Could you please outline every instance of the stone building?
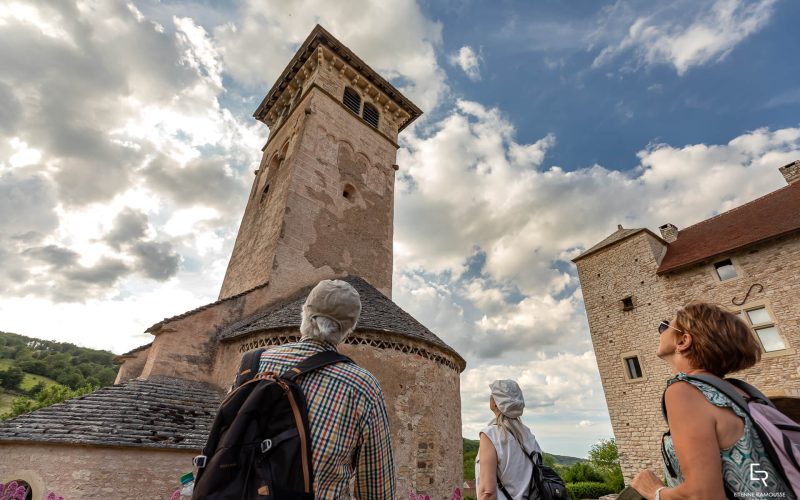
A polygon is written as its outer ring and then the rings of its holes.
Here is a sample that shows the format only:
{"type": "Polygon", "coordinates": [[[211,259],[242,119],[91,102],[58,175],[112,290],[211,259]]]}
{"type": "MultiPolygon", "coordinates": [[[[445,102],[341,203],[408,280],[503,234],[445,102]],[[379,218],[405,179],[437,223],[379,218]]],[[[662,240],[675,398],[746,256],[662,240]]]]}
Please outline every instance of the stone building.
{"type": "Polygon", "coordinates": [[[362,297],[362,316],[357,328],[339,349],[377,376],[386,397],[395,454],[398,496],[404,497],[412,490],[437,499],[447,498],[463,481],[459,379],[466,363],[458,353],[391,301],[394,175],[398,133],[422,113],[415,105],[319,25],[309,35],[255,112],[255,117],[269,126],[270,132],[248,201],[218,301],[161,321],[148,329],[154,341],[121,356],[117,384],[86,396],[28,414],[0,425],[0,480],[21,479],[34,487],[34,499],[53,489],[66,498],[167,498],[203,445],[220,397],[232,381],[242,353],[258,347],[277,345],[298,339],[301,307],[310,289],[321,279],[339,277],[351,283],[362,297]]]}
{"type": "Polygon", "coordinates": [[[684,229],[668,224],[660,226],[660,236],[645,228],[618,228],[615,232],[574,259],[577,266],[592,339],[624,475],[628,481],[641,469],[647,467],[661,472],[660,438],[666,427],[660,408],[661,396],[670,373],[668,365],[655,356],[658,340],[657,326],[662,319],[671,319],[676,309],[695,298],[724,305],[742,316],[763,348],[762,361],[752,368],[735,374],[760,388],[781,408],[796,420],[800,417],[800,301],[800,161],[779,168],[789,185],[767,195],[684,229]]]}

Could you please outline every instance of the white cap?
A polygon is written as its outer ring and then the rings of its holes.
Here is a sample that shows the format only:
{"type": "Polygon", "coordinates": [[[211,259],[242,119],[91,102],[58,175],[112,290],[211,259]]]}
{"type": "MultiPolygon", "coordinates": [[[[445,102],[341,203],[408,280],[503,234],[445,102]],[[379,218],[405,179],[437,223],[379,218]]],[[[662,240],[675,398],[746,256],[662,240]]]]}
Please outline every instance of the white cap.
{"type": "Polygon", "coordinates": [[[518,384],[512,380],[496,380],[490,384],[491,394],[500,412],[507,417],[512,418],[516,418],[522,415],[525,404],[522,392],[518,384]]]}
{"type": "Polygon", "coordinates": [[[319,316],[326,317],[338,323],[342,332],[349,332],[354,328],[359,318],[361,310],[360,295],[349,283],[339,280],[323,280],[310,292],[303,307],[305,315],[310,319],[319,316]]]}

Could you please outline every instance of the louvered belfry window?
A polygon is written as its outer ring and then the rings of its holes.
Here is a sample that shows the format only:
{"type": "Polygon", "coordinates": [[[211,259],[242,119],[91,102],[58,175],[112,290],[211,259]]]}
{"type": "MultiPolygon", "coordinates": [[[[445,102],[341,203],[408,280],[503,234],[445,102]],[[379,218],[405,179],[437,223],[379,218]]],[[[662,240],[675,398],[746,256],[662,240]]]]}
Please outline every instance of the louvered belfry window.
{"type": "Polygon", "coordinates": [[[377,109],[372,105],[365,102],[363,110],[363,117],[366,122],[376,128],[378,127],[379,113],[377,109]]]}
{"type": "Polygon", "coordinates": [[[352,88],[346,87],[344,93],[343,99],[343,103],[356,114],[360,114],[361,98],[359,94],[354,90],[352,88]]]}

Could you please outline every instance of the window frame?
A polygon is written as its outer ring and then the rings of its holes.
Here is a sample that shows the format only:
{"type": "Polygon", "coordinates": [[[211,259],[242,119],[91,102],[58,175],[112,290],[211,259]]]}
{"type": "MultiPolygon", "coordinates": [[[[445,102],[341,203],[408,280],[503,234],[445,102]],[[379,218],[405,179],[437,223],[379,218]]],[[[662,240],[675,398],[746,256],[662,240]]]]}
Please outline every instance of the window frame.
{"type": "Polygon", "coordinates": [[[637,383],[646,382],[648,378],[648,375],[645,368],[641,354],[639,351],[629,351],[620,354],[620,360],[622,363],[622,367],[625,383],[637,383]],[[640,373],[640,377],[632,378],[628,366],[628,360],[633,358],[637,360],[640,373]]]}
{"type": "Polygon", "coordinates": [[[713,272],[713,274],[718,282],[729,282],[741,277],[740,270],[736,264],[733,258],[727,257],[722,259],[716,260],[711,264],[713,272]],[[723,279],[719,273],[719,269],[716,265],[726,262],[730,262],[730,267],[733,269],[734,275],[728,278],[723,279]]]}
{"type": "Polygon", "coordinates": [[[752,303],[747,306],[740,306],[735,312],[747,325],[761,347],[762,352],[762,356],[767,357],[793,353],[795,351],[791,347],[786,337],[781,331],[777,324],[774,313],[768,303],[759,301],[752,303]],[[769,351],[766,350],[762,340],[758,333],[759,329],[769,328],[774,327],[785,348],[769,351]],[[769,317],[770,321],[762,323],[753,323],[748,312],[760,309],[764,309],[769,317]]]}
{"type": "Polygon", "coordinates": [[[358,91],[353,88],[349,86],[345,86],[342,96],[342,103],[346,108],[360,117],[363,106],[364,101],[361,95],[358,91]],[[348,96],[348,90],[351,94],[351,98],[358,98],[357,105],[358,109],[354,109],[348,102],[346,99],[348,96]]]}
{"type": "Polygon", "coordinates": [[[377,107],[372,104],[368,102],[364,102],[362,106],[362,113],[361,115],[363,120],[369,125],[377,129],[379,128],[380,118],[380,113],[377,107]],[[374,113],[375,119],[375,124],[367,118],[367,110],[368,106],[374,113]]]}

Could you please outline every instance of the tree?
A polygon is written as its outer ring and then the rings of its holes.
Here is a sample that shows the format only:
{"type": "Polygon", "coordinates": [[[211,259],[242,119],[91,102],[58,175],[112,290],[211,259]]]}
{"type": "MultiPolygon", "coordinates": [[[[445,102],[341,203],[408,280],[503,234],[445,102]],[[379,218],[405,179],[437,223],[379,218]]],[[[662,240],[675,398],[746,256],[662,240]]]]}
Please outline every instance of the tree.
{"type": "Polygon", "coordinates": [[[589,456],[589,461],[596,467],[603,470],[607,470],[619,465],[619,459],[618,450],[614,438],[609,439],[602,439],[590,447],[589,456]]]}
{"type": "Polygon", "coordinates": [[[0,373],[0,386],[7,389],[13,390],[17,390],[19,385],[22,381],[24,377],[24,372],[16,366],[12,366],[12,367],[0,373]]]}
{"type": "Polygon", "coordinates": [[[605,478],[605,482],[609,484],[617,491],[623,490],[624,484],[624,480],[619,462],[618,450],[614,438],[600,440],[591,447],[589,453],[589,462],[604,474],[605,478]]]}

